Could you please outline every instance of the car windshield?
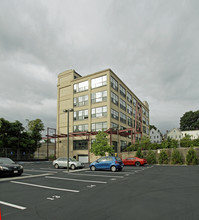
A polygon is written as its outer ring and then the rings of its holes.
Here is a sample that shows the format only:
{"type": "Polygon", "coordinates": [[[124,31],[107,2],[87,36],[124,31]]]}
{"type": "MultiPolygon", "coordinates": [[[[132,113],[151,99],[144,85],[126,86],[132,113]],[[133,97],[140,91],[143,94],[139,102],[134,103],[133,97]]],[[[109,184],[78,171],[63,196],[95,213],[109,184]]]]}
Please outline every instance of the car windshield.
{"type": "Polygon", "coordinates": [[[76,162],[76,159],[72,158],[70,158],[69,161],[74,162],[76,162]]]}
{"type": "Polygon", "coordinates": [[[15,162],[8,158],[0,158],[0,164],[14,164],[15,162]]]}

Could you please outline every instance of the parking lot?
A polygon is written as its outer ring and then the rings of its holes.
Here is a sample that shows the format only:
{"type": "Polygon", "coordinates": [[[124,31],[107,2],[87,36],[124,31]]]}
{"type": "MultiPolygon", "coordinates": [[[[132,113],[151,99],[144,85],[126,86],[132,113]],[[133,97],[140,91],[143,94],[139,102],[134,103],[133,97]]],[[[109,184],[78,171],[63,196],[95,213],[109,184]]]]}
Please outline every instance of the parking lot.
{"type": "Polygon", "coordinates": [[[24,174],[20,177],[14,177],[0,178],[0,207],[2,220],[7,219],[23,220],[32,219],[109,219],[127,219],[125,218],[138,219],[142,218],[149,219],[199,219],[199,211],[198,207],[199,201],[199,166],[152,166],[148,165],[141,167],[124,167],[123,172],[97,171],[91,172],[86,164],[85,169],[75,170],[68,173],[66,169],[54,169],[51,162],[35,162],[33,163],[23,163],[24,169],[24,174]]]}

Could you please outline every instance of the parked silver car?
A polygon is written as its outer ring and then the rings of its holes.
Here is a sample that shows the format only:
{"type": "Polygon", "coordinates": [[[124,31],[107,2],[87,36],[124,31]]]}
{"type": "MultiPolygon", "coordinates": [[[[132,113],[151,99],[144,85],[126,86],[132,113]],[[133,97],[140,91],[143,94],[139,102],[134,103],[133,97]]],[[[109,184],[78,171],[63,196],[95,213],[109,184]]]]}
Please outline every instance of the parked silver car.
{"type": "MultiPolygon", "coordinates": [[[[65,157],[61,157],[53,161],[53,165],[56,169],[61,168],[67,168],[67,158],[65,157]]],[[[77,159],[72,158],[69,158],[69,168],[73,169],[73,170],[77,168],[83,168],[85,166],[84,163],[81,162],[76,160],[77,159]]]]}

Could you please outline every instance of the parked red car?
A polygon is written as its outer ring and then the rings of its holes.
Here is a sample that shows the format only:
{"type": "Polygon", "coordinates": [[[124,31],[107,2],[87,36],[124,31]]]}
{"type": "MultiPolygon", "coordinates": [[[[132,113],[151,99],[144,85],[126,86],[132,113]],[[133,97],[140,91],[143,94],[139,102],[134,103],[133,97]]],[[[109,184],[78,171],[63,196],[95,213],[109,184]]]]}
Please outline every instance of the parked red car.
{"type": "Polygon", "coordinates": [[[133,165],[138,166],[142,165],[147,164],[147,160],[145,159],[140,158],[136,157],[132,157],[124,159],[122,161],[124,165],[133,165]]]}

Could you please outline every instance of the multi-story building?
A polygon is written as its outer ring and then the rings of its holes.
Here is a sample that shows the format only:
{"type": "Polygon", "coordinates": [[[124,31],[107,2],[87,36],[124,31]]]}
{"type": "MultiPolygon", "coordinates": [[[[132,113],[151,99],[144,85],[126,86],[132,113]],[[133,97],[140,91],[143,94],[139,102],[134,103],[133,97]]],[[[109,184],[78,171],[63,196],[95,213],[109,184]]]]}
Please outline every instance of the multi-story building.
{"type": "Polygon", "coordinates": [[[157,129],[152,128],[150,131],[150,142],[153,143],[161,143],[162,141],[162,139],[161,132],[157,129]]]}
{"type": "Polygon", "coordinates": [[[95,139],[95,136],[98,131],[103,129],[108,135],[107,137],[110,144],[114,146],[115,152],[120,153],[129,145],[140,139],[142,135],[149,137],[149,107],[147,101],[141,102],[139,99],[118,77],[110,68],[102,71],[92,74],[83,77],[73,70],[69,70],[59,74],[58,77],[57,116],[57,146],[56,148],[57,156],[66,156],[67,154],[67,118],[69,113],[69,135],[70,157],[75,157],[80,160],[91,162],[94,158],[89,151],[92,143],[95,139]],[[64,112],[65,109],[70,109],[74,112],[64,112]]]}

